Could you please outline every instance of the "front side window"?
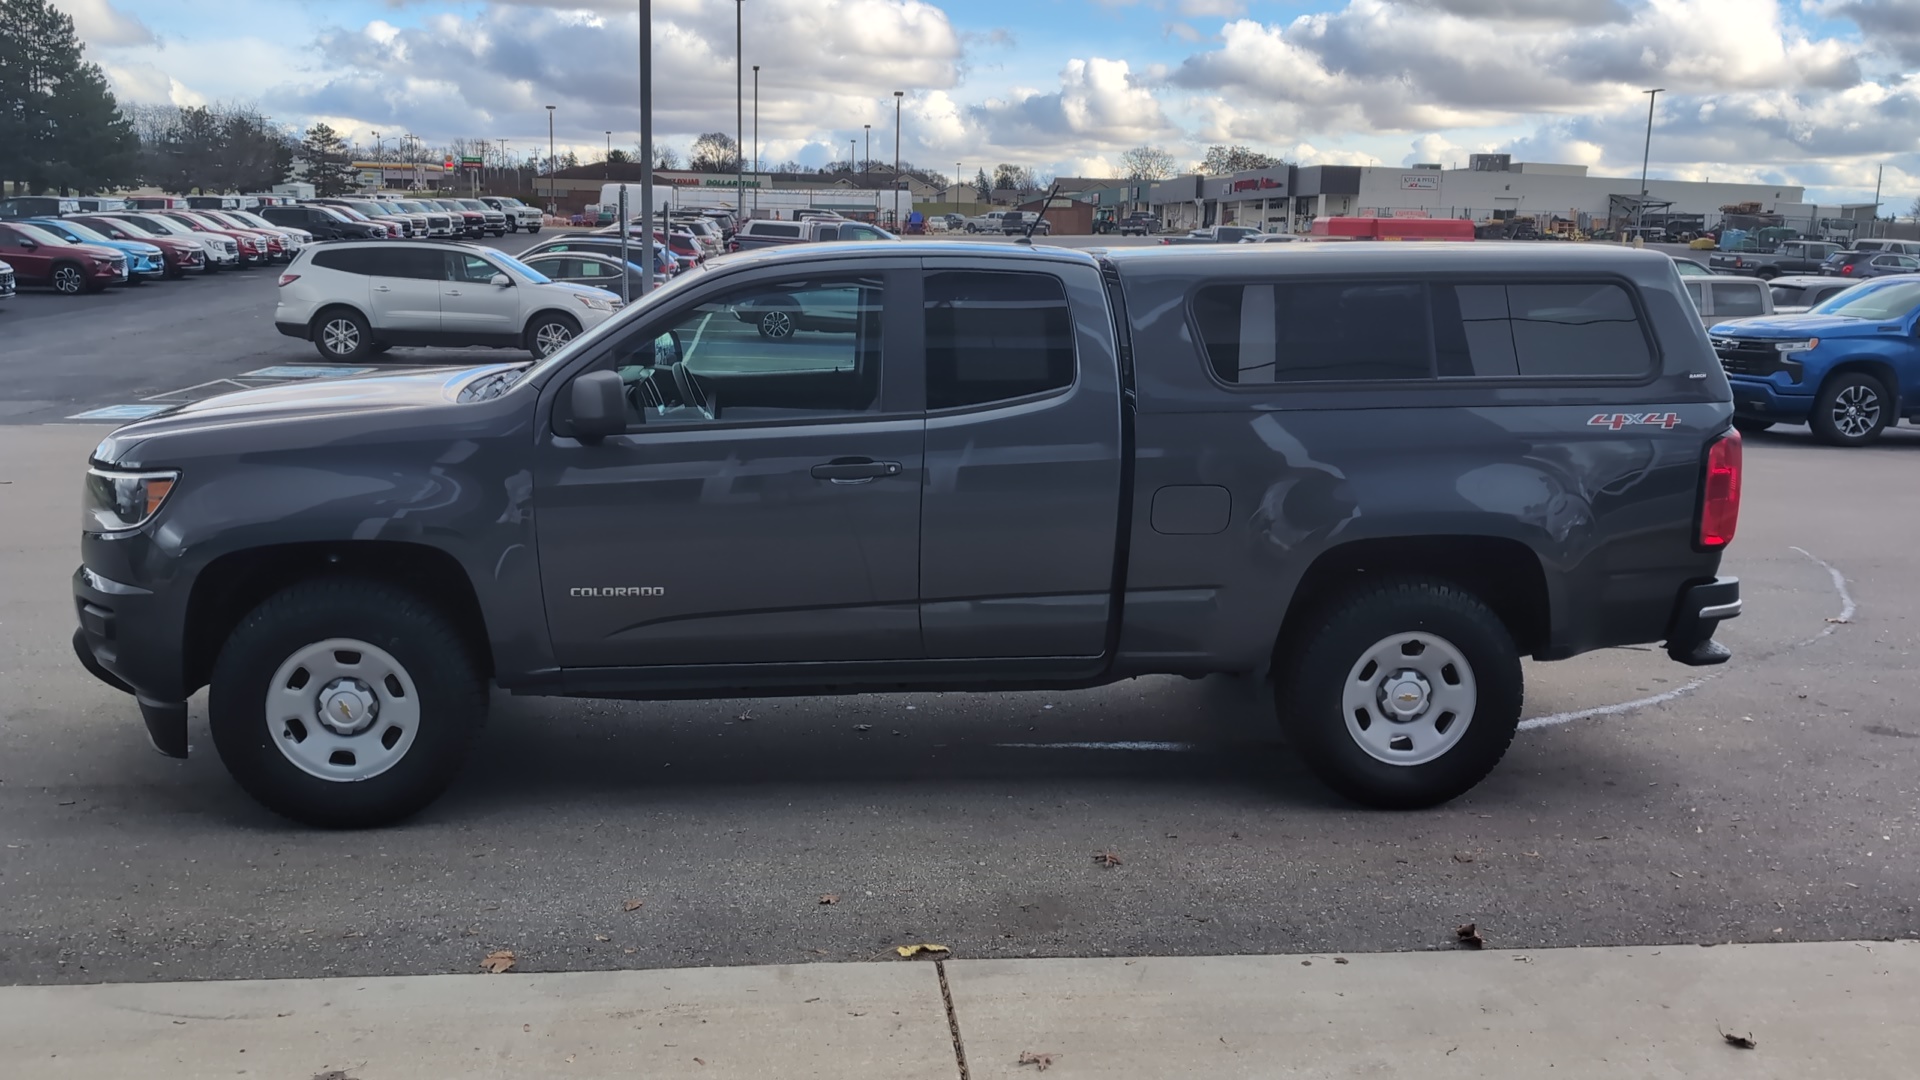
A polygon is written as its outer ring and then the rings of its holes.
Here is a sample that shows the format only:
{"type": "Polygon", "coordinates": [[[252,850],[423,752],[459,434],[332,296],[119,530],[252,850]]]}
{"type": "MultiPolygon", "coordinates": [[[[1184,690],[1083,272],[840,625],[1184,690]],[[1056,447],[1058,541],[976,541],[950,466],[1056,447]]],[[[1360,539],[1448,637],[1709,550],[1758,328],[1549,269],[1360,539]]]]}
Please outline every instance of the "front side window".
{"type": "Polygon", "coordinates": [[[1064,288],[1056,277],[1042,274],[969,271],[928,273],[925,283],[926,390],[928,410],[959,408],[1031,396],[1072,386],[1075,373],[1072,320],[1064,288]]]}
{"type": "Polygon", "coordinates": [[[1419,379],[1432,376],[1432,349],[1425,285],[1418,283],[1351,281],[1208,286],[1196,294],[1193,309],[1208,360],[1221,381],[1238,384],[1419,379]]]}
{"type": "Polygon", "coordinates": [[[877,277],[852,276],[805,279],[752,286],[724,293],[662,323],[655,321],[615,347],[611,362],[627,385],[627,397],[636,425],[662,422],[821,419],[869,412],[878,404],[881,372],[883,282],[877,277]]]}
{"type": "Polygon", "coordinates": [[[490,282],[493,277],[501,271],[485,258],[475,254],[460,252],[448,252],[446,256],[447,262],[448,280],[458,283],[484,284],[490,282]]]}

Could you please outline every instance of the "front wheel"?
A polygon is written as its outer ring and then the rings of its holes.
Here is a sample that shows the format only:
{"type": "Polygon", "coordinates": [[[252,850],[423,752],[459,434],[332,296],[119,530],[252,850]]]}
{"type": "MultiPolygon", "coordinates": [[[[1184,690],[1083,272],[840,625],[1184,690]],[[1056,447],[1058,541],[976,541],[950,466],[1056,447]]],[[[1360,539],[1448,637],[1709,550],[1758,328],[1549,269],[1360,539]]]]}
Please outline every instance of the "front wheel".
{"type": "Polygon", "coordinates": [[[548,314],[539,316],[527,329],[525,346],[537,359],[544,359],[566,345],[580,332],[578,324],[565,315],[548,314]]]}
{"type": "Polygon", "coordinates": [[[759,334],[765,339],[773,341],[791,341],[797,329],[792,313],[782,309],[771,309],[761,314],[756,323],[759,334]]]}
{"type": "Polygon", "coordinates": [[[1864,372],[1841,372],[1827,380],[1816,399],[1810,422],[1815,435],[1830,445],[1845,447],[1863,446],[1876,441],[1890,421],[1891,405],[1886,388],[1877,378],[1864,372]]]}
{"type": "Polygon", "coordinates": [[[369,580],[337,579],[298,583],[271,597],[247,615],[229,636],[215,666],[209,688],[209,723],[217,752],[237,783],[263,805],[284,816],[319,827],[356,828],[393,823],[422,809],[448,787],[485,719],[488,694],[473,652],[444,613],[411,592],[369,580]]]}
{"type": "Polygon", "coordinates": [[[54,267],[50,277],[50,284],[54,291],[63,295],[78,295],[87,290],[88,283],[84,273],[78,265],[73,263],[60,263],[54,267]]]}
{"type": "Polygon", "coordinates": [[[1444,803],[1470,790],[1499,763],[1517,730],[1523,699],[1523,675],[1513,638],[1498,616],[1479,598],[1445,581],[1405,579],[1357,589],[1318,609],[1301,631],[1290,636],[1275,699],[1281,723],[1309,768],[1331,788],[1354,801],[1385,809],[1416,809],[1444,803]]]}

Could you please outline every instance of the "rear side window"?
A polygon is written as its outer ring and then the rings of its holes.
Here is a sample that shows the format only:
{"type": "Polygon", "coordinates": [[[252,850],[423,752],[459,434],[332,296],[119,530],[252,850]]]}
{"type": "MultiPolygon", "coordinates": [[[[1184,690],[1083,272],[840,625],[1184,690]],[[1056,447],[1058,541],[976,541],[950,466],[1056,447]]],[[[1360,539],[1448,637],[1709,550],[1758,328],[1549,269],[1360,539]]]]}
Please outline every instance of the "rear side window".
{"type": "MultiPolygon", "coordinates": [[[[1615,283],[1588,282],[1543,284],[1482,284],[1433,287],[1438,370],[1443,377],[1551,378],[1642,375],[1649,370],[1653,357],[1640,318],[1626,290],[1615,283]]],[[[1757,308],[1761,302],[1756,291],[1743,298],[1757,308]]],[[[1715,285],[1714,300],[1719,303],[1721,286],[1715,285]]]]}
{"type": "Polygon", "coordinates": [[[1044,274],[966,271],[929,273],[925,283],[926,390],[928,410],[959,408],[1024,397],[1069,387],[1074,379],[1073,327],[1066,295],[1059,279],[1044,274]]]}
{"type": "Polygon", "coordinates": [[[1715,317],[1729,317],[1752,316],[1766,314],[1760,287],[1742,283],[1713,283],[1711,287],[1715,317]]]}
{"type": "Polygon", "coordinates": [[[373,275],[373,250],[364,248],[334,249],[329,248],[314,252],[311,259],[312,265],[322,268],[359,275],[373,275]]]}
{"type": "Polygon", "coordinates": [[[1427,287],[1420,283],[1357,281],[1209,286],[1195,295],[1194,310],[1204,348],[1215,374],[1224,382],[1240,384],[1431,378],[1433,350],[1427,308],[1427,287]]]}

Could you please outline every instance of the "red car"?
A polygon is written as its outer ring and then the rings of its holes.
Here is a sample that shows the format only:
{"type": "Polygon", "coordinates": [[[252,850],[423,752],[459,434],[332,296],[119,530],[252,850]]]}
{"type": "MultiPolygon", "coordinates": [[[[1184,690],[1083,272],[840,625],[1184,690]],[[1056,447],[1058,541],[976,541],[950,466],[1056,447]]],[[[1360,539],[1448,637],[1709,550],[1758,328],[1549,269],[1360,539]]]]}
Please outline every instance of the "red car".
{"type": "Polygon", "coordinates": [[[235,240],[239,248],[240,266],[264,265],[272,259],[271,239],[264,231],[234,228],[191,211],[154,211],[195,231],[226,236],[235,240]]]}
{"type": "Polygon", "coordinates": [[[0,261],[11,264],[20,283],[46,284],[57,292],[68,295],[97,291],[113,284],[125,283],[128,279],[127,257],[122,251],[91,244],[71,244],[30,224],[21,222],[0,222],[0,261]]]}
{"type": "Polygon", "coordinates": [[[160,248],[165,261],[165,277],[179,279],[190,271],[199,272],[205,270],[206,254],[202,245],[194,241],[171,235],[153,232],[131,222],[103,215],[68,215],[69,219],[93,229],[111,239],[147,243],[160,248]]]}

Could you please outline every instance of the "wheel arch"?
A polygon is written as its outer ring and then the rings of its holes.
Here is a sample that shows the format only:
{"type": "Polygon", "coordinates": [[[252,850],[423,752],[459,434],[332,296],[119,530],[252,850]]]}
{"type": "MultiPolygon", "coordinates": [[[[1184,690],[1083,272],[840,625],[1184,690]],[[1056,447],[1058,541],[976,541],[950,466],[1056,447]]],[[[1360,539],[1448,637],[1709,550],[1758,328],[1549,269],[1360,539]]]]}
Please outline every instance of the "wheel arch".
{"type": "Polygon", "coordinates": [[[185,686],[191,690],[206,684],[226,639],[244,616],[273,594],[300,582],[328,577],[348,577],[379,582],[408,590],[442,609],[464,636],[476,663],[488,678],[493,674],[493,658],[484,613],[470,577],[458,559],[445,550],[425,544],[402,541],[353,540],[290,543],[246,548],[218,556],[195,576],[187,603],[182,654],[185,686]]]}
{"type": "Polygon", "coordinates": [[[318,335],[318,328],[324,320],[335,313],[346,312],[358,318],[367,325],[369,333],[373,332],[372,322],[368,314],[358,306],[350,302],[338,301],[328,303],[315,312],[307,322],[308,340],[315,340],[318,335]]]}
{"type": "Polygon", "coordinates": [[[1896,371],[1891,362],[1881,358],[1871,358],[1861,357],[1836,363],[1822,378],[1816,394],[1824,392],[1828,383],[1837,376],[1850,373],[1861,373],[1869,375],[1876,379],[1892,398],[1893,411],[1897,417],[1902,407],[1900,383],[1896,371]]]}

